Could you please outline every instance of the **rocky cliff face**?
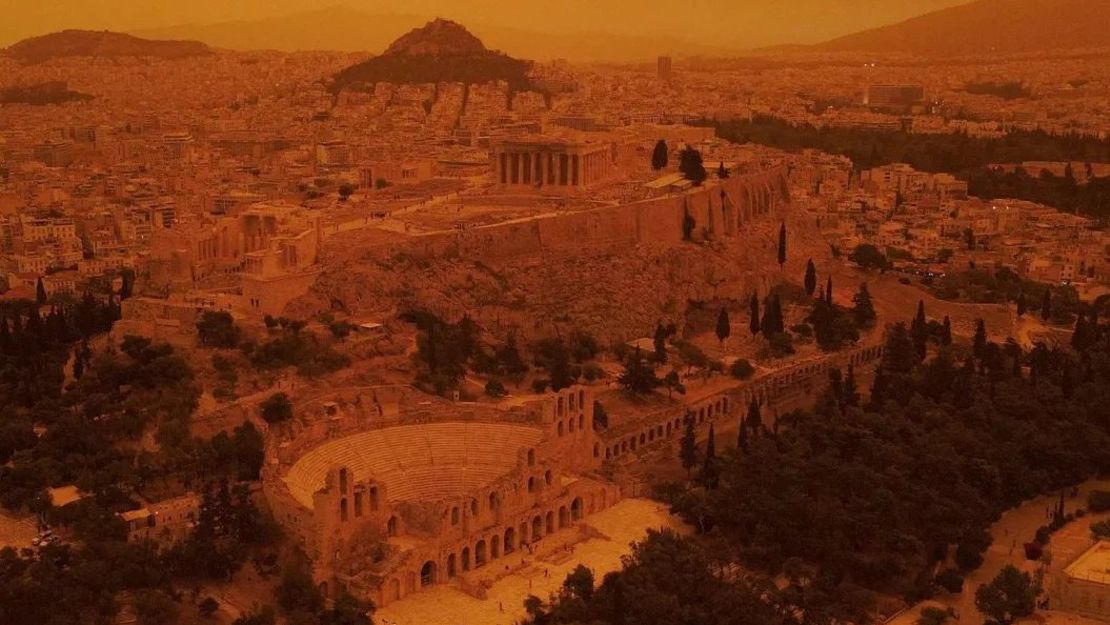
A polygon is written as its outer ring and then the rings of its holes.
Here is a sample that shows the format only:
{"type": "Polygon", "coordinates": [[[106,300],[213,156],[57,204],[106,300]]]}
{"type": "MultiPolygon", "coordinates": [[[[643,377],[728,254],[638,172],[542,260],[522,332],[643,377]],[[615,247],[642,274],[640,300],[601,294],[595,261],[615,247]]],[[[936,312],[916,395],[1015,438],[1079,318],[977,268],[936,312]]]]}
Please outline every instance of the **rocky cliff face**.
{"type": "Polygon", "coordinates": [[[422,307],[450,320],[468,314],[487,330],[502,337],[513,331],[524,337],[541,337],[580,328],[604,340],[625,340],[649,335],[659,320],[674,321],[682,328],[688,308],[695,302],[733,299],[742,302],[755,290],[765,294],[770,286],[784,280],[800,282],[808,257],[820,261],[828,256],[828,248],[809,219],[784,211],[790,241],[787,267],[781,272],[776,260],[779,219],[771,216],[743,228],[737,237],[708,243],[644,244],[622,252],[591,253],[587,250],[571,256],[548,254],[482,262],[452,257],[423,258],[404,253],[385,257],[358,252],[357,234],[341,235],[329,240],[323,257],[325,269],[309,295],[291,304],[289,314],[304,315],[333,306],[344,307],[358,318],[422,307]]]}

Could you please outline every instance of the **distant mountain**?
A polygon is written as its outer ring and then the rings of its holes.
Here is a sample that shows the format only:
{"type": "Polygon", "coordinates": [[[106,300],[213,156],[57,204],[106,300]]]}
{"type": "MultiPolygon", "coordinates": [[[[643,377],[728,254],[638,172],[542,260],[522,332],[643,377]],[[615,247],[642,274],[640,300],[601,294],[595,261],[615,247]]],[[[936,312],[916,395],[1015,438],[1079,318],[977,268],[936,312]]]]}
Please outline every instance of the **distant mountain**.
{"type": "Polygon", "coordinates": [[[936,11],[896,24],[841,37],[816,46],[819,50],[888,53],[902,53],[932,57],[984,54],[1011,54],[1082,48],[1110,47],[1110,0],[978,0],[967,4],[936,11]]]}
{"type": "Polygon", "coordinates": [[[173,59],[199,56],[211,53],[207,45],[196,41],[147,40],[132,35],[107,31],[66,30],[45,35],[26,39],[13,44],[2,52],[7,56],[28,62],[41,62],[57,58],[74,57],[122,57],[127,56],[169,58],[173,59]]]}
{"type": "MultiPolygon", "coordinates": [[[[380,52],[399,34],[418,27],[430,20],[428,16],[367,13],[342,6],[333,7],[286,16],[252,21],[238,21],[208,24],[193,24],[135,31],[137,35],[157,39],[196,39],[215,47],[236,50],[272,49],[285,51],[306,50],[330,50],[352,52],[380,52]]],[[[503,50],[524,58],[547,60],[556,58],[629,62],[653,58],[660,54],[678,56],[727,56],[735,54],[735,50],[668,37],[650,36],[628,36],[599,32],[549,33],[472,23],[469,28],[492,49],[503,50]]]]}
{"type": "Polygon", "coordinates": [[[483,43],[458,23],[442,19],[436,19],[407,33],[389,45],[384,53],[341,71],[334,78],[333,88],[337,91],[354,84],[371,84],[382,82],[419,84],[445,82],[480,83],[504,81],[514,90],[528,89],[530,85],[529,73],[531,61],[516,59],[502,53],[487,50],[483,43]]]}

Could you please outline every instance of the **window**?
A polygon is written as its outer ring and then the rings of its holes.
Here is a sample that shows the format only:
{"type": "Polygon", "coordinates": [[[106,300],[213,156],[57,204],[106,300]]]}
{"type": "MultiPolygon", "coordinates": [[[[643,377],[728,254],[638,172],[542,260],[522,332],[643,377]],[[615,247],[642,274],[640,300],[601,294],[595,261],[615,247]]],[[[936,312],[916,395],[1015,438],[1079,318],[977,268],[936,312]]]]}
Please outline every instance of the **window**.
{"type": "Polygon", "coordinates": [[[451,524],[456,526],[459,522],[460,518],[460,512],[458,506],[452,508],[451,513],[451,524]]]}
{"type": "Polygon", "coordinates": [[[551,471],[547,470],[545,473],[544,478],[546,486],[547,485],[551,485],[553,480],[553,475],[551,471]]]}
{"type": "Polygon", "coordinates": [[[528,492],[535,492],[535,481],[534,477],[529,477],[527,483],[527,488],[528,492]]]}
{"type": "Polygon", "coordinates": [[[535,462],[535,450],[531,449],[527,451],[527,462],[529,466],[534,466],[535,462]]]}

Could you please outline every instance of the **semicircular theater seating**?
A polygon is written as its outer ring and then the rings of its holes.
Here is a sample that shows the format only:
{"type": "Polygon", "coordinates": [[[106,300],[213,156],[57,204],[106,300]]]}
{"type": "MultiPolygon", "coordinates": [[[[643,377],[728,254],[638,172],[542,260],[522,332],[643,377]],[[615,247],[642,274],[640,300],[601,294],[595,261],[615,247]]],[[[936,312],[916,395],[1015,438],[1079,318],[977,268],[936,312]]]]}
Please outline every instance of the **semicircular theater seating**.
{"type": "Polygon", "coordinates": [[[392,427],[367,431],[329,441],[310,450],[293,464],[284,478],[293,497],[309,509],[313,508],[313,494],[324,486],[328,469],[333,466],[345,466],[353,472],[352,481],[359,482],[371,477],[386,485],[389,501],[403,501],[412,499],[435,500],[465,495],[483,487],[510,471],[515,465],[519,450],[537,445],[544,435],[539,428],[518,425],[468,422],[464,423],[435,423],[392,427]]]}

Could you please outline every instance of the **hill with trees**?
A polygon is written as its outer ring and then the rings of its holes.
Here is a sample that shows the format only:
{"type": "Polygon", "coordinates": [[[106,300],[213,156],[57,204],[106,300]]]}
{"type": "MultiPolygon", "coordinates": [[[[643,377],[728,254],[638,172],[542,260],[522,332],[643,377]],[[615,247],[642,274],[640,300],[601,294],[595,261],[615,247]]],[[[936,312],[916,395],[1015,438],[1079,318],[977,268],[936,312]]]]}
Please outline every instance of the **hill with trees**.
{"type": "Polygon", "coordinates": [[[66,30],[22,40],[5,49],[4,55],[24,62],[37,63],[59,58],[78,57],[153,57],[165,59],[179,59],[206,55],[212,52],[208,45],[195,41],[176,41],[143,39],[132,35],[108,31],[66,30]]]}
{"type": "Polygon", "coordinates": [[[437,18],[422,27],[413,30],[393,42],[384,53],[343,70],[334,77],[333,90],[337,92],[347,87],[358,84],[369,85],[381,82],[400,84],[420,84],[446,82],[472,84],[505,81],[513,91],[525,90],[532,87],[529,74],[532,62],[513,58],[503,53],[488,50],[481,41],[459,23],[437,18]]]}

